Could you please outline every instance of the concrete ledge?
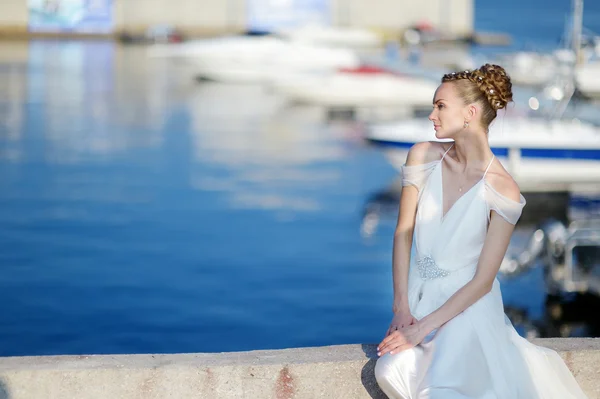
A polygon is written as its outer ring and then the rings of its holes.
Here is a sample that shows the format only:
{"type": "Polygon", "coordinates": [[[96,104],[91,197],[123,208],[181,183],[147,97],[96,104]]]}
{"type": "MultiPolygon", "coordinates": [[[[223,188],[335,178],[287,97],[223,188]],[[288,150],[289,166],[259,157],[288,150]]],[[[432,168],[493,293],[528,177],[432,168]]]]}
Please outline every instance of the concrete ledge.
{"type": "MultiPolygon", "coordinates": [[[[374,345],[344,345],[324,347],[210,354],[84,356],[10,357],[0,358],[0,399],[63,398],[93,399],[107,398],[140,399],[169,398],[318,398],[385,398],[378,388],[373,376],[376,357],[374,345]]],[[[551,339],[535,340],[534,343],[558,350],[590,399],[600,399],[600,339],[582,338],[578,339],[551,339]]]]}

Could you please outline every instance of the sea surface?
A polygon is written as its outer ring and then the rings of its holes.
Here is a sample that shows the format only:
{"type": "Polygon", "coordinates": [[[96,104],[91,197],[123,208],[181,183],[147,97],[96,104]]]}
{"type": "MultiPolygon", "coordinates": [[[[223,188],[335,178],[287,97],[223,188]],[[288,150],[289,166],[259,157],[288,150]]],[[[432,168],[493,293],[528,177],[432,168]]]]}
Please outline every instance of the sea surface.
{"type": "MultiPolygon", "coordinates": [[[[398,176],[379,150],[364,145],[359,127],[349,122],[328,122],[322,110],[290,105],[263,87],[194,83],[191,65],[148,59],[142,46],[126,47],[104,42],[62,42],[48,40],[0,44],[0,356],[70,354],[210,352],[379,342],[391,318],[391,250],[393,221],[383,222],[375,234],[366,237],[360,230],[367,201],[398,176]]],[[[531,43],[544,49],[556,45],[570,1],[507,1],[499,2],[476,1],[475,25],[478,30],[507,32],[515,38],[514,50],[531,43]]],[[[541,269],[536,269],[516,280],[503,280],[505,304],[529,318],[542,319],[547,307],[541,269]]],[[[599,23],[600,5],[587,2],[585,22],[599,23]]],[[[516,247],[524,246],[532,226],[520,226],[513,240],[516,247]]]]}

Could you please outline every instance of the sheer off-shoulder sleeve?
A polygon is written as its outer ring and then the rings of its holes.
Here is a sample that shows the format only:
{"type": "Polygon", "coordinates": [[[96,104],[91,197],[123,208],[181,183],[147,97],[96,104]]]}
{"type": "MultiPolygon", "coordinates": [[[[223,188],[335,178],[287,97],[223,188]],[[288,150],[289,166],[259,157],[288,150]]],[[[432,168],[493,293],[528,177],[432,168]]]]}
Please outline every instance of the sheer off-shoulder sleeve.
{"type": "MultiPolygon", "coordinates": [[[[523,207],[526,205],[526,199],[520,194],[520,200],[517,202],[503,195],[494,189],[491,185],[486,182],[486,200],[490,211],[495,211],[504,219],[515,226],[521,215],[523,207]]],[[[489,211],[487,216],[489,217],[489,211]]]]}
{"type": "Polygon", "coordinates": [[[411,185],[416,187],[420,192],[424,185],[427,181],[432,172],[439,161],[436,161],[417,165],[406,165],[406,164],[402,166],[402,185],[405,186],[411,185]]]}

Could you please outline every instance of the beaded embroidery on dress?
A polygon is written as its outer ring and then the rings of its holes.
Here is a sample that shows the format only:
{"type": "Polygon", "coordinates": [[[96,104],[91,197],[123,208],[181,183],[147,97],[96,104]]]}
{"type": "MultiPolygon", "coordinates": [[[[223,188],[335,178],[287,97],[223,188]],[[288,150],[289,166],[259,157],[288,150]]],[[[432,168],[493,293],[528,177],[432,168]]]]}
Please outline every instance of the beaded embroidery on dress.
{"type": "MultiPolygon", "coordinates": [[[[398,399],[585,399],[585,395],[558,354],[552,350],[534,345],[518,334],[505,314],[498,279],[490,292],[427,337],[416,347],[391,355],[387,353],[378,359],[375,369],[378,384],[388,397],[398,399]]],[[[503,196],[486,181],[485,176],[462,196],[443,215],[442,162],[448,150],[440,160],[421,165],[403,167],[403,185],[414,185],[419,191],[419,196],[408,285],[409,306],[413,317],[421,319],[441,306],[473,277],[486,235],[491,212],[495,212],[511,224],[516,224],[525,205],[523,196],[518,203],[503,196]]]]}
{"type": "Polygon", "coordinates": [[[435,262],[431,256],[426,255],[422,257],[418,258],[416,262],[419,270],[420,277],[424,280],[428,280],[440,277],[444,277],[449,276],[450,272],[442,269],[437,266],[435,262]]]}

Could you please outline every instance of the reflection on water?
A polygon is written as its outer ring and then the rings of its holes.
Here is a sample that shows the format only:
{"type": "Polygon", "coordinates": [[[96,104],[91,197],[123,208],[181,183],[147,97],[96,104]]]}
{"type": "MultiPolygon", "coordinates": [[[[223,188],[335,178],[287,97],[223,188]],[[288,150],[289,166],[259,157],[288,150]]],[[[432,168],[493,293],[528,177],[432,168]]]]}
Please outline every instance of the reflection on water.
{"type": "Polygon", "coordinates": [[[336,140],[332,140],[330,132],[320,124],[320,114],[316,110],[287,107],[280,98],[268,93],[265,89],[258,86],[243,86],[202,83],[189,102],[192,118],[194,155],[195,161],[201,165],[208,163],[219,166],[227,171],[227,176],[208,176],[201,170],[202,177],[192,176],[194,187],[204,190],[218,190],[231,192],[230,200],[233,206],[245,208],[283,209],[298,211],[314,211],[323,208],[310,194],[299,197],[293,195],[285,196],[278,192],[287,187],[311,186],[313,190],[326,187],[342,177],[332,165],[347,157],[348,153],[336,140]],[[265,185],[271,187],[271,192],[265,190],[265,185]]]}
{"type": "Polygon", "coordinates": [[[92,154],[110,154],[116,151],[138,147],[155,146],[160,142],[157,129],[163,121],[166,102],[165,89],[159,85],[140,85],[140,77],[146,72],[140,59],[141,68],[126,69],[119,63],[130,61],[117,56],[118,49],[107,43],[88,43],[84,46],[79,43],[33,42],[27,46],[27,64],[4,64],[2,70],[1,89],[5,127],[1,134],[13,143],[8,152],[10,159],[19,160],[23,156],[24,148],[15,144],[27,132],[29,142],[36,136],[43,135],[44,145],[44,158],[61,163],[79,162],[84,156],[92,154]],[[146,129],[145,134],[140,134],[134,129],[146,129]]]}
{"type": "Polygon", "coordinates": [[[153,352],[204,352],[379,341],[389,319],[389,243],[365,243],[356,230],[362,198],[395,173],[380,154],[359,144],[348,131],[323,124],[322,110],[288,106],[267,90],[254,87],[194,83],[191,66],[146,58],[144,47],[121,47],[102,42],[35,42],[0,45],[0,242],[0,300],[4,310],[0,318],[0,355],[153,352]]]}

